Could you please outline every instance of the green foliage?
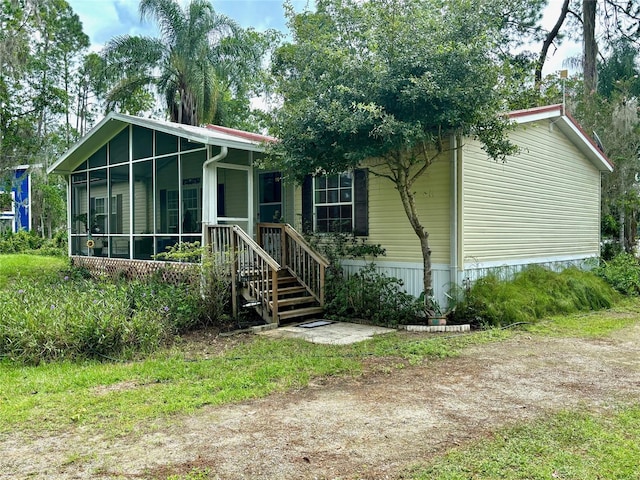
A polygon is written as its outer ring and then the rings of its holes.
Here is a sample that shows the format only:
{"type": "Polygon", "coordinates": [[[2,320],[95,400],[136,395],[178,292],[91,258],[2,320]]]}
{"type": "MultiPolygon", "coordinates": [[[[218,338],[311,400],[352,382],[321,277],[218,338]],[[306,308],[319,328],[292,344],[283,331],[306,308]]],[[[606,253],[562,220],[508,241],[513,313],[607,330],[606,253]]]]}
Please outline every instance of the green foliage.
{"type": "Polygon", "coordinates": [[[0,234],[0,254],[21,253],[28,253],[47,256],[67,256],[67,247],[66,232],[60,232],[51,240],[45,240],[32,231],[28,232],[21,229],[18,233],[7,232],[0,234]]]}
{"type": "Polygon", "coordinates": [[[170,340],[173,335],[197,324],[201,307],[199,290],[193,287],[160,283],[122,282],[117,284],[91,281],[66,275],[55,280],[19,280],[0,291],[0,302],[3,306],[0,316],[0,355],[22,363],[35,364],[52,360],[94,358],[130,358],[139,353],[149,353],[170,340]]]}
{"type": "Polygon", "coordinates": [[[32,232],[28,232],[24,230],[21,230],[16,233],[8,232],[0,235],[0,253],[23,253],[38,249],[43,245],[44,241],[43,239],[32,232]]]}
{"type": "Polygon", "coordinates": [[[284,105],[275,112],[273,133],[281,141],[274,145],[278,164],[298,179],[321,168],[330,173],[342,172],[368,158],[375,158],[397,168],[390,171],[400,181],[401,171],[411,176],[430,160],[429,154],[448,148],[448,135],[467,134],[478,136],[491,156],[498,158],[513,152],[513,146],[505,141],[506,121],[498,115],[502,104],[500,70],[492,55],[500,44],[504,26],[497,2],[483,2],[483,9],[466,1],[443,2],[436,0],[370,2],[326,0],[317,3],[317,12],[290,13],[293,42],[278,49],[272,64],[279,93],[284,97],[284,105]],[[412,22],[400,21],[410,17],[412,22]]]}
{"type": "Polygon", "coordinates": [[[0,211],[4,211],[9,210],[12,206],[13,199],[12,198],[10,193],[8,192],[0,191],[0,211]]]}
{"type": "Polygon", "coordinates": [[[42,256],[38,256],[23,254],[4,254],[0,256],[0,289],[22,279],[30,281],[42,281],[46,280],[55,281],[58,277],[58,273],[68,265],[67,259],[42,256]]]}
{"type": "Polygon", "coordinates": [[[557,336],[572,336],[590,338],[608,338],[612,333],[633,325],[637,323],[640,312],[640,305],[637,298],[630,297],[619,301],[612,307],[605,311],[593,312],[581,312],[568,315],[554,316],[524,327],[526,331],[540,335],[557,336]]]}
{"type": "Polygon", "coordinates": [[[640,455],[640,405],[634,404],[606,412],[564,411],[542,421],[504,429],[495,433],[489,441],[478,442],[452,451],[429,465],[416,467],[403,478],[452,480],[475,479],[503,479],[514,480],[559,478],[576,479],[593,479],[600,478],[624,480],[638,478],[637,461],[640,455]]]}
{"type": "Polygon", "coordinates": [[[214,324],[224,317],[230,311],[231,291],[230,283],[226,274],[229,268],[230,259],[223,256],[215,256],[210,250],[200,245],[200,242],[181,242],[168,248],[168,251],[155,256],[155,259],[193,263],[187,278],[189,284],[200,285],[201,295],[201,306],[200,311],[196,318],[204,321],[201,325],[214,324]]]}
{"type": "Polygon", "coordinates": [[[329,260],[332,265],[339,265],[341,260],[345,258],[374,258],[385,255],[385,249],[379,244],[370,244],[366,242],[364,238],[358,238],[355,234],[340,232],[332,232],[317,234],[313,233],[304,235],[305,240],[316,250],[321,253],[329,260]]]}
{"type": "Polygon", "coordinates": [[[423,310],[423,304],[404,290],[402,280],[378,272],[374,263],[370,263],[358,272],[347,277],[334,270],[327,282],[327,303],[325,307],[328,316],[336,318],[363,319],[376,325],[395,326],[399,324],[413,323],[423,310]]]}
{"type": "Polygon", "coordinates": [[[202,469],[196,468],[183,475],[170,475],[166,480],[206,480],[211,478],[212,472],[208,468],[202,469]]]}
{"type": "Polygon", "coordinates": [[[521,322],[533,322],[544,317],[557,314],[567,314],[579,311],[595,310],[610,307],[616,299],[616,294],[612,288],[594,274],[575,268],[568,268],[559,273],[537,266],[531,266],[517,273],[512,280],[501,280],[497,275],[493,274],[477,280],[451,314],[455,323],[468,323],[478,326],[503,326],[521,322]]]}
{"type": "Polygon", "coordinates": [[[322,253],[330,262],[326,280],[326,312],[329,317],[352,319],[363,319],[374,324],[392,326],[413,321],[422,310],[422,303],[405,291],[401,280],[376,271],[375,263],[371,262],[354,275],[346,276],[340,263],[346,258],[375,258],[385,254],[385,249],[378,244],[369,244],[352,234],[335,232],[327,234],[306,234],[305,238],[313,248],[322,253]]]}
{"type": "Polygon", "coordinates": [[[595,273],[601,277],[614,288],[618,291],[626,295],[636,295],[640,294],[640,264],[637,258],[631,254],[621,253],[608,260],[602,260],[600,265],[595,269],[595,273]]]}
{"type": "Polygon", "coordinates": [[[131,98],[145,98],[149,93],[148,88],[155,88],[164,101],[171,121],[193,125],[211,123],[228,124],[239,120],[238,110],[248,114],[249,106],[248,100],[255,86],[254,79],[260,78],[261,64],[264,53],[268,51],[273,35],[243,29],[230,18],[215,12],[211,2],[204,0],[193,0],[183,6],[177,0],[141,0],[139,10],[142,18],[156,22],[162,35],[158,38],[126,35],[113,38],[103,52],[107,77],[112,86],[107,97],[110,107],[132,107],[131,98]]]}

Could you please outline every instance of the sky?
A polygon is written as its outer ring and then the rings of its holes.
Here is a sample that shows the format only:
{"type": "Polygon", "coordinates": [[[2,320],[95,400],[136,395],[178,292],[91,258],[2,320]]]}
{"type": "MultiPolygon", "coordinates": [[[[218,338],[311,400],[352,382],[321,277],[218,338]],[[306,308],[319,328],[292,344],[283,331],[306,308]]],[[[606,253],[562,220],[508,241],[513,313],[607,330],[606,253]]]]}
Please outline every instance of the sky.
{"type": "MultiPolygon", "coordinates": [[[[94,50],[98,50],[109,40],[115,36],[124,34],[137,35],[156,35],[153,26],[150,22],[141,23],[138,11],[139,0],[67,0],[75,12],[79,16],[84,28],[84,32],[89,35],[94,50]]],[[[216,12],[229,16],[245,28],[252,27],[259,31],[274,29],[287,32],[283,4],[283,0],[212,0],[213,7],[216,12]]],[[[297,11],[303,10],[310,0],[292,0],[292,4],[297,11]]]]}
{"type": "MultiPolygon", "coordinates": [[[[93,51],[99,51],[106,42],[115,36],[124,34],[156,36],[152,23],[141,23],[138,11],[139,0],[67,0],[83,24],[85,33],[89,35],[93,51]]],[[[215,11],[229,16],[245,28],[252,27],[259,31],[274,29],[287,33],[286,22],[282,0],[212,0],[215,11]]],[[[581,46],[574,43],[567,43],[556,51],[551,50],[543,73],[546,75],[564,68],[563,61],[568,57],[581,55],[581,46]]],[[[562,3],[558,0],[549,0],[549,5],[546,10],[543,22],[548,29],[552,28],[562,3]]],[[[298,12],[309,5],[313,6],[313,0],[291,0],[292,5],[298,12]]],[[[533,51],[540,49],[538,44],[533,51]]]]}

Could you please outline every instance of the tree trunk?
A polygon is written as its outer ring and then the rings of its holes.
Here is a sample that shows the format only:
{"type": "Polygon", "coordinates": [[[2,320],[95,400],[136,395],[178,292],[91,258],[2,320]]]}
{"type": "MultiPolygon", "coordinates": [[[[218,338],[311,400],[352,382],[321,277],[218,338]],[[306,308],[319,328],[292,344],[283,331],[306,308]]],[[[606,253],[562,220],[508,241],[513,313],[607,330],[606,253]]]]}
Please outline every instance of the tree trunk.
{"type": "Polygon", "coordinates": [[[595,34],[595,26],[597,5],[596,0],[583,0],[583,46],[584,50],[583,57],[583,68],[585,93],[589,95],[595,92],[597,87],[597,57],[598,49],[595,34]]]}
{"type": "Polygon", "coordinates": [[[398,176],[396,182],[396,187],[400,195],[401,201],[408,219],[414,231],[419,238],[423,260],[423,282],[425,307],[429,305],[429,302],[433,295],[432,269],[431,260],[431,250],[429,244],[429,235],[421,224],[418,215],[416,207],[414,194],[411,189],[412,185],[410,184],[407,172],[401,172],[398,176]]]}
{"type": "Polygon", "coordinates": [[[621,248],[625,249],[626,251],[625,244],[625,207],[621,206],[619,210],[619,223],[620,227],[619,232],[619,236],[618,240],[620,244],[621,248]]]}

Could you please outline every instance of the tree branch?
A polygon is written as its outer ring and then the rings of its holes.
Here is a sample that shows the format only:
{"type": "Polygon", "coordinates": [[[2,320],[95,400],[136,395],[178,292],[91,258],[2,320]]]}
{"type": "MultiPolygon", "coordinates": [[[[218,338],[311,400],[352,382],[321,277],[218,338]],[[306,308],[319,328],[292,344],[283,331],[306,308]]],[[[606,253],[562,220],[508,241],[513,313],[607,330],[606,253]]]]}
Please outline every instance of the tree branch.
{"type": "Polygon", "coordinates": [[[560,29],[564,23],[569,12],[569,4],[570,0],[564,0],[561,13],[553,28],[547,35],[545,39],[537,63],[536,61],[535,78],[535,84],[538,90],[541,88],[542,70],[550,47],[558,36],[560,29]]]}

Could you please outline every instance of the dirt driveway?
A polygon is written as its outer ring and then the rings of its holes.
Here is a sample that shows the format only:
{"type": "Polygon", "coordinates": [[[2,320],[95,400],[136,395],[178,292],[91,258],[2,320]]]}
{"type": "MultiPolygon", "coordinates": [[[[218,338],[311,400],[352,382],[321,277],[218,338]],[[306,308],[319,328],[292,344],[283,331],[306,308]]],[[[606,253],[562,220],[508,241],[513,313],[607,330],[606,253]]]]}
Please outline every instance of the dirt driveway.
{"type": "Polygon", "coordinates": [[[372,372],[356,379],[330,379],[304,389],[237,405],[203,409],[194,414],[156,425],[153,433],[113,439],[94,431],[74,430],[61,434],[31,436],[13,435],[0,437],[0,479],[165,478],[169,474],[189,471],[195,467],[206,467],[224,479],[253,479],[396,478],[404,468],[447,449],[482,437],[496,428],[567,408],[601,411],[640,398],[640,324],[605,339],[591,340],[537,338],[521,334],[508,341],[469,349],[460,357],[382,373],[378,365],[371,365],[372,372]]]}

